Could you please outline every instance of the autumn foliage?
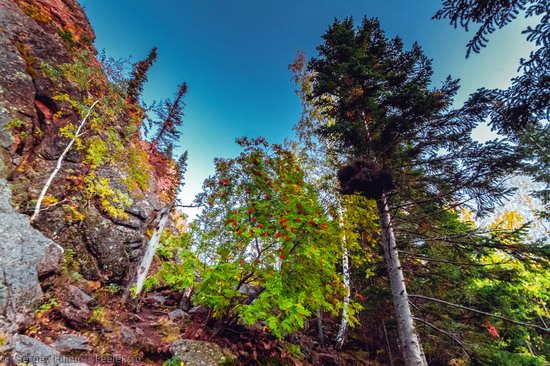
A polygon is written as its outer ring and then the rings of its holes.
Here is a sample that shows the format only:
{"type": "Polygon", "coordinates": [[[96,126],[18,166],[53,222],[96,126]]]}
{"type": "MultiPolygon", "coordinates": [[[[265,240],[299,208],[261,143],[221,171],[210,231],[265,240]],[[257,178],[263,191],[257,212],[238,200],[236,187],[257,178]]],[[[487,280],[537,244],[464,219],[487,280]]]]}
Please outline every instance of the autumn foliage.
{"type": "Polygon", "coordinates": [[[197,223],[196,230],[199,257],[209,265],[203,274],[203,280],[198,286],[195,302],[213,307],[214,316],[229,324],[239,319],[246,324],[253,324],[259,321],[265,322],[267,329],[279,338],[303,327],[304,321],[318,310],[334,312],[338,309],[343,292],[338,273],[340,246],[337,226],[319,205],[316,190],[304,181],[304,174],[295,155],[279,145],[270,146],[264,139],[249,140],[244,138],[237,141],[245,151],[236,159],[217,159],[216,164],[216,174],[205,181],[204,192],[199,198],[206,206],[197,223]]]}

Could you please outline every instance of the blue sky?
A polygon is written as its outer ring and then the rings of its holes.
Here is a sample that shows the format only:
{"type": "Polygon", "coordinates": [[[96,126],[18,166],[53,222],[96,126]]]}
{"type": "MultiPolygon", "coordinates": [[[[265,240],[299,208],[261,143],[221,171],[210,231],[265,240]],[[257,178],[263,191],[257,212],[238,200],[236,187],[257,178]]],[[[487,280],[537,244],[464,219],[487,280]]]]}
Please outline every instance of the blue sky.
{"type": "MultiPolygon", "coordinates": [[[[429,57],[434,59],[434,85],[438,85],[448,74],[461,79],[462,88],[455,103],[462,103],[478,87],[506,87],[516,72],[519,58],[528,54],[530,46],[521,34],[527,23],[522,19],[492,35],[489,45],[483,52],[465,59],[465,46],[471,34],[451,27],[448,23],[430,19],[439,6],[440,1],[370,0],[232,0],[158,0],[80,0],[96,32],[96,47],[114,58],[132,56],[133,61],[144,58],[152,46],[158,46],[160,56],[151,71],[143,96],[146,101],[172,96],[180,82],[187,81],[189,89],[180,151],[189,150],[189,165],[183,199],[187,204],[199,192],[204,179],[213,172],[213,158],[233,156],[240,152],[234,141],[239,136],[264,136],[274,143],[293,136],[291,128],[299,118],[300,107],[287,67],[299,49],[313,55],[322,35],[333,19],[351,15],[358,20],[364,16],[378,17],[389,36],[402,36],[407,46],[417,40],[429,57]]],[[[481,140],[491,135],[487,128],[479,128],[476,133],[481,140]]]]}

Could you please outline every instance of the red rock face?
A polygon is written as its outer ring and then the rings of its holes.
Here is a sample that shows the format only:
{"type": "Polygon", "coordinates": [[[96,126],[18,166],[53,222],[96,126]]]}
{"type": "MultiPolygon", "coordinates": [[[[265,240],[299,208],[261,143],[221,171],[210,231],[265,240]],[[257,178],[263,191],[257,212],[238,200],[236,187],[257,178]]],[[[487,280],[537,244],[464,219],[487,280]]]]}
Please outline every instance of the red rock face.
{"type": "Polygon", "coordinates": [[[64,29],[70,31],[74,36],[77,41],[87,38],[92,42],[95,38],[95,34],[84,11],[75,0],[16,0],[20,7],[28,14],[32,15],[45,25],[51,24],[55,26],[59,29],[64,29]]]}
{"type": "Polygon", "coordinates": [[[52,121],[53,119],[53,112],[48,106],[39,100],[35,100],[35,104],[36,108],[39,112],[43,114],[43,116],[44,120],[48,121],[52,121]]]}
{"type": "MultiPolygon", "coordinates": [[[[67,139],[60,137],[60,128],[70,123],[77,124],[80,119],[78,114],[63,106],[55,99],[55,95],[66,94],[77,100],[82,96],[73,83],[62,79],[58,86],[42,72],[41,65],[45,63],[54,67],[73,62],[73,56],[83,49],[96,53],[93,43],[94,33],[84,12],[75,0],[0,0],[0,179],[9,179],[13,193],[12,204],[21,212],[29,214],[44,183],[55,167],[56,161],[67,144],[67,139]],[[4,127],[14,120],[20,120],[26,125],[24,134],[15,135],[4,127]]],[[[115,164],[101,167],[97,172],[98,176],[109,179],[111,185],[132,198],[133,202],[127,209],[127,218],[115,219],[106,215],[97,201],[91,200],[84,220],[77,224],[68,222],[67,213],[61,204],[45,211],[34,224],[39,230],[62,246],[76,252],[82,275],[88,278],[122,282],[126,282],[141,254],[148,226],[154,225],[156,214],[163,206],[157,183],[159,178],[153,173],[146,192],[139,189],[130,191],[123,183],[128,174],[115,164]]],[[[74,177],[83,176],[90,168],[82,162],[82,153],[73,149],[67,156],[62,169],[47,194],[63,199],[71,199],[70,185],[78,184],[74,177]]],[[[147,144],[140,145],[139,141],[126,141],[147,151],[147,144]]],[[[128,120],[121,117],[119,130],[123,130],[128,120]]]]}

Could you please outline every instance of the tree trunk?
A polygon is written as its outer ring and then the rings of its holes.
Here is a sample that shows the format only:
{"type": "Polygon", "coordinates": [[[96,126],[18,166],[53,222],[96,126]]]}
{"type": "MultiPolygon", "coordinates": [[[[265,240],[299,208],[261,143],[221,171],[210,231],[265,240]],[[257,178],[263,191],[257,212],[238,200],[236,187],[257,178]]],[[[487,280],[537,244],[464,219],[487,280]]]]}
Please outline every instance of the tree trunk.
{"type": "Polygon", "coordinates": [[[385,194],[382,194],[381,198],[377,201],[385,257],[387,265],[393,302],[395,308],[399,341],[405,366],[428,366],[417,334],[415,328],[413,319],[408,300],[408,296],[398,252],[390,215],[385,194]]]}
{"type": "Polygon", "coordinates": [[[192,306],[191,298],[193,291],[193,286],[189,286],[184,292],[180,300],[179,305],[178,307],[186,312],[190,310],[192,306]]]}
{"type": "Polygon", "coordinates": [[[33,214],[30,219],[31,222],[35,221],[40,213],[41,207],[42,202],[45,197],[50,186],[56,176],[61,169],[64,159],[77,139],[81,136],[81,131],[95,106],[101,99],[98,99],[90,106],[86,114],[81,121],[76,131],[74,137],[70,141],[58,159],[54,171],[50,175],[42,189],[40,194],[37,200],[33,214]]]}
{"type": "Polygon", "coordinates": [[[137,273],[136,287],[135,296],[136,296],[141,292],[151,264],[157,248],[160,242],[161,237],[168,220],[171,209],[171,207],[161,211],[159,217],[159,221],[156,228],[153,234],[148,243],[146,251],[143,257],[137,273]]]}
{"type": "Polygon", "coordinates": [[[339,329],[336,338],[336,345],[339,350],[342,347],[344,343],[348,326],[348,310],[350,299],[351,292],[350,285],[349,257],[346,239],[346,235],[344,229],[344,216],[342,208],[340,201],[338,201],[339,217],[339,224],[343,234],[342,237],[342,261],[343,283],[346,289],[346,294],[343,301],[342,317],[339,329]]]}
{"type": "Polygon", "coordinates": [[[324,337],[322,313],[319,307],[317,310],[317,319],[318,335],[318,339],[321,344],[323,344],[325,339],[324,337]]]}

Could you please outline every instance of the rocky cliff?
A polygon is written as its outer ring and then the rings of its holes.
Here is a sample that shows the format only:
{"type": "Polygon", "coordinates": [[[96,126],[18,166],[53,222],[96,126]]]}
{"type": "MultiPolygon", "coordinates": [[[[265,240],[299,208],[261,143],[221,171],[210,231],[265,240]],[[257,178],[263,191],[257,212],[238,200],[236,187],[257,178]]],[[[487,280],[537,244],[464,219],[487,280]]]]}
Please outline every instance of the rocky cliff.
{"type": "Polygon", "coordinates": [[[39,275],[47,276],[55,271],[63,247],[73,261],[70,267],[88,279],[125,284],[131,278],[136,261],[140,258],[149,228],[154,225],[157,212],[167,204],[172,181],[162,183],[165,176],[173,176],[174,172],[169,162],[162,160],[139,135],[142,114],[138,106],[126,106],[122,97],[100,90],[102,86],[109,84],[95,57],[94,33],[84,12],[75,0],[0,0],[0,280],[0,328],[13,330],[25,321],[14,319],[21,308],[30,308],[40,297],[39,275]],[[62,168],[49,189],[40,215],[31,228],[27,215],[31,214],[38,196],[69,140],[72,129],[79,124],[91,98],[99,99],[107,107],[96,108],[90,124],[64,160],[62,168]],[[78,84],[87,77],[86,86],[78,84]]]}

